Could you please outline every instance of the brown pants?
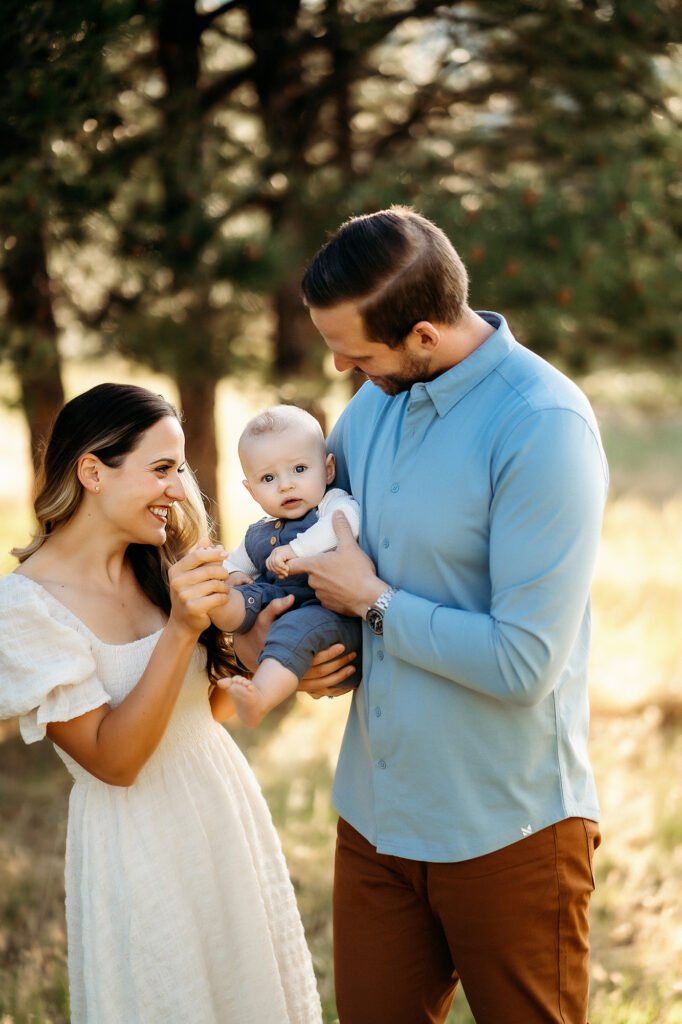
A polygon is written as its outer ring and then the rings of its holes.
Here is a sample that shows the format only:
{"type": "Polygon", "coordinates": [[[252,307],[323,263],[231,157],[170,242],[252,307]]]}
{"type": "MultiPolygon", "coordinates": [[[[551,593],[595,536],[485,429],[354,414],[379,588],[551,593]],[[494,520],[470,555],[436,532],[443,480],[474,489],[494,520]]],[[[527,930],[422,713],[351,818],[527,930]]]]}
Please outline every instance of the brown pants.
{"type": "Polygon", "coordinates": [[[443,1024],[460,979],[477,1024],[586,1024],[589,980],[588,903],[594,884],[592,857],[601,837],[596,822],[572,817],[498,851],[459,863],[422,862],[381,854],[344,820],[338,822],[334,892],[334,955],[336,995],[340,1024],[443,1024]]]}

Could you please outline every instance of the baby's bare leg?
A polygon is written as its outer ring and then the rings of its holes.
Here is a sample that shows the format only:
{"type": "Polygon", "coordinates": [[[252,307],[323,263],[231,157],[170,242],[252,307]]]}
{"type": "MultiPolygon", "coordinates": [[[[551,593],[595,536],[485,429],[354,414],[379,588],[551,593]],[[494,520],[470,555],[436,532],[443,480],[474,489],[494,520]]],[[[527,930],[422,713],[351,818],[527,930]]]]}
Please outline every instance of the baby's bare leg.
{"type": "Polygon", "coordinates": [[[229,694],[233,701],[239,718],[245,725],[253,727],[261,722],[265,714],[295,692],[299,682],[297,675],[272,658],[265,658],[262,662],[251,680],[238,676],[233,676],[229,682],[229,694]]]}
{"type": "Polygon", "coordinates": [[[229,592],[224,603],[214,609],[211,613],[211,622],[219,629],[226,632],[233,632],[241,626],[246,612],[246,602],[238,587],[232,587],[229,592]]]}

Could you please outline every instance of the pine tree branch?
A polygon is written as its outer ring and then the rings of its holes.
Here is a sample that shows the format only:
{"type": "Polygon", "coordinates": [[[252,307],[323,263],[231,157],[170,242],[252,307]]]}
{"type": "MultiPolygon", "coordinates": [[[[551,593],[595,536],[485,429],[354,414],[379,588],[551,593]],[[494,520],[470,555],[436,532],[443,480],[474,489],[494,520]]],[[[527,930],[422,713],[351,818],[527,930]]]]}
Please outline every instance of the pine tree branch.
{"type": "Polygon", "coordinates": [[[226,13],[233,9],[243,7],[243,0],[225,0],[220,6],[212,10],[206,11],[197,15],[199,21],[203,26],[215,27],[213,23],[226,13]]]}
{"type": "Polygon", "coordinates": [[[199,97],[198,104],[200,110],[205,113],[209,111],[228,97],[244,84],[253,81],[254,64],[252,63],[232,72],[204,88],[199,97]]]}

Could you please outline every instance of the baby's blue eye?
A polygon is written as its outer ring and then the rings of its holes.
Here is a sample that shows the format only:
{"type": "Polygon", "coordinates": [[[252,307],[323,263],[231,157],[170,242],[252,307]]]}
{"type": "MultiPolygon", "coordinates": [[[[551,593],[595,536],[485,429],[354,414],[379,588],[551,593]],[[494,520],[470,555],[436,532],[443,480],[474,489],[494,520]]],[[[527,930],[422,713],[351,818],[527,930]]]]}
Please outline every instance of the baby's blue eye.
{"type": "Polygon", "coordinates": [[[298,465],[294,468],[296,473],[300,473],[305,472],[305,471],[307,467],[304,465],[298,465]]]}
{"type": "Polygon", "coordinates": [[[273,481],[274,477],[272,474],[265,474],[262,479],[262,482],[268,483],[273,481]]]}

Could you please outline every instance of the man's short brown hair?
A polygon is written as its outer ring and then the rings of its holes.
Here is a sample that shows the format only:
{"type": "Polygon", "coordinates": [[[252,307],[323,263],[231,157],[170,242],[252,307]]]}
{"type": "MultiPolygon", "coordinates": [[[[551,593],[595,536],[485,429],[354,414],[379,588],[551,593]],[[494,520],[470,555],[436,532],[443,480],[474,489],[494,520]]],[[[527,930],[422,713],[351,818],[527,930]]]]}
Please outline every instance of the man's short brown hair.
{"type": "Polygon", "coordinates": [[[306,270],[302,284],[304,300],[311,308],[329,308],[347,301],[355,301],[363,318],[369,340],[382,342],[392,347],[399,347],[416,322],[424,320],[451,325],[457,323],[467,303],[468,283],[467,272],[459,256],[443,231],[430,221],[408,207],[394,206],[386,210],[349,219],[318,252],[306,270]]]}

